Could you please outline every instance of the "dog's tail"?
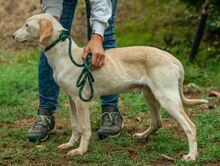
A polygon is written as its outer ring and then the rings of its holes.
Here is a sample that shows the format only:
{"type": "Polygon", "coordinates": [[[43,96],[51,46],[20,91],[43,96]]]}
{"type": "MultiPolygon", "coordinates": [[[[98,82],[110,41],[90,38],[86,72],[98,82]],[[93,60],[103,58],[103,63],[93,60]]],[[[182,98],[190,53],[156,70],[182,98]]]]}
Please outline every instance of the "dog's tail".
{"type": "Polygon", "coordinates": [[[184,96],[183,92],[183,88],[184,74],[184,70],[182,65],[179,61],[178,64],[180,71],[179,87],[179,91],[181,99],[183,104],[189,106],[191,105],[202,104],[208,103],[208,100],[202,99],[189,99],[184,96]]]}

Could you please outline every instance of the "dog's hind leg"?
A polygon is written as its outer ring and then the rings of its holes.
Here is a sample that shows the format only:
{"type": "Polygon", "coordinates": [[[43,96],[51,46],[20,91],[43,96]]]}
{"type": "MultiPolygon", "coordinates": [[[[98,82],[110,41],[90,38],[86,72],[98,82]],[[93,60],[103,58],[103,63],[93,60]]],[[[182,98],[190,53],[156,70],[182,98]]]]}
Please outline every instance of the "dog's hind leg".
{"type": "Polygon", "coordinates": [[[91,131],[90,120],[89,107],[89,103],[85,102],[82,102],[78,96],[73,98],[76,106],[77,114],[78,123],[78,127],[81,138],[79,148],[74,149],[69,152],[68,155],[74,156],[75,155],[81,155],[87,151],[88,149],[89,142],[91,137],[91,131]]]}
{"type": "Polygon", "coordinates": [[[189,144],[189,152],[188,154],[183,156],[182,160],[195,160],[197,156],[197,148],[196,131],[196,127],[188,117],[184,111],[181,98],[180,96],[179,85],[180,71],[179,73],[180,68],[177,65],[173,64],[169,64],[171,65],[161,66],[151,71],[150,80],[149,82],[148,80],[148,85],[150,88],[155,97],[160,104],[173,118],[177,120],[183,129],[187,136],[189,144]]]}
{"type": "Polygon", "coordinates": [[[170,115],[177,120],[183,129],[187,136],[189,144],[189,152],[186,156],[185,154],[182,159],[185,160],[195,160],[197,155],[197,148],[196,131],[196,127],[188,117],[184,111],[181,100],[179,94],[177,85],[175,88],[175,85],[172,89],[156,88],[158,89],[154,91],[155,96],[158,100],[162,107],[165,108],[170,115]]]}
{"type": "Polygon", "coordinates": [[[143,92],[145,100],[148,105],[150,113],[151,118],[151,122],[150,126],[147,130],[142,133],[138,133],[134,134],[134,137],[140,139],[148,138],[150,135],[154,133],[162,126],[160,116],[160,105],[156,99],[155,99],[154,95],[149,88],[145,88],[143,92]]]}
{"type": "Polygon", "coordinates": [[[70,113],[71,123],[72,133],[71,137],[69,141],[69,142],[63,144],[59,146],[58,145],[58,149],[62,150],[71,148],[72,147],[77,143],[80,135],[79,134],[78,122],[77,115],[76,107],[74,102],[71,97],[68,96],[69,100],[70,108],[69,107],[70,113]]]}

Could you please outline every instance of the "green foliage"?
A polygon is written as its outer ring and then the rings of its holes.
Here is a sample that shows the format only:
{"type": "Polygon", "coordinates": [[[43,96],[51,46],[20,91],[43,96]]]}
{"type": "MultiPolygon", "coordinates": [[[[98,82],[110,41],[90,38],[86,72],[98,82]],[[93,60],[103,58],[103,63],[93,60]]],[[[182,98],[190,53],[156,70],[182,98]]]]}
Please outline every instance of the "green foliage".
{"type": "Polygon", "coordinates": [[[139,94],[120,94],[119,108],[124,118],[125,126],[120,137],[116,139],[108,139],[101,142],[95,134],[100,125],[100,119],[101,115],[99,99],[94,100],[90,103],[91,121],[93,136],[92,136],[89,150],[85,155],[73,157],[66,156],[69,150],[61,152],[56,149],[58,145],[68,141],[71,134],[67,99],[62,92],[60,95],[60,108],[57,112],[56,117],[57,132],[53,134],[47,142],[39,143],[32,143],[26,140],[26,132],[32,126],[38,103],[37,82],[38,50],[26,50],[21,52],[17,52],[16,56],[8,53],[4,50],[0,50],[0,145],[0,165],[93,165],[133,165],[137,166],[148,165],[218,165],[220,161],[220,134],[219,130],[220,118],[220,109],[216,105],[220,103],[213,97],[208,98],[207,95],[210,89],[219,89],[220,81],[220,57],[218,52],[212,48],[208,49],[206,44],[201,45],[195,64],[189,63],[186,56],[189,50],[190,40],[194,34],[195,27],[191,22],[188,24],[183,16],[186,6],[177,0],[171,1],[166,0],[160,1],[150,0],[148,1],[144,0],[138,1],[129,0],[125,1],[121,1],[121,9],[117,12],[123,20],[116,21],[116,37],[118,46],[143,45],[152,45],[156,47],[164,48],[177,57],[182,62],[185,69],[185,84],[194,83],[202,89],[199,93],[192,93],[198,97],[207,98],[211,102],[206,106],[198,106],[186,108],[187,113],[197,127],[197,135],[199,156],[196,162],[185,162],[180,160],[183,154],[187,154],[188,146],[187,138],[177,122],[171,118],[162,108],[161,112],[163,127],[156,134],[151,136],[148,140],[136,140],[131,137],[134,133],[146,130],[150,123],[150,115],[148,109],[145,105],[143,95],[139,94]],[[163,154],[171,157],[176,161],[170,161],[164,158],[163,154]],[[167,42],[163,41],[165,37],[167,42]]]}
{"type": "Polygon", "coordinates": [[[220,30],[220,3],[219,3],[220,1],[218,1],[218,3],[217,4],[217,0],[215,4],[211,4],[210,7],[210,18],[208,20],[208,24],[207,24],[209,29],[212,30],[216,30],[216,29],[220,30]]]}
{"type": "MultiPolygon", "coordinates": [[[[220,32],[220,1],[218,0],[211,0],[211,2],[208,9],[210,14],[207,22],[207,26],[210,31],[216,31],[220,32]]],[[[196,9],[196,11],[199,15],[199,12],[197,11],[201,10],[202,6],[205,1],[206,0],[181,0],[186,3],[189,7],[189,9],[188,9],[191,14],[195,12],[195,7],[196,9]]]]}

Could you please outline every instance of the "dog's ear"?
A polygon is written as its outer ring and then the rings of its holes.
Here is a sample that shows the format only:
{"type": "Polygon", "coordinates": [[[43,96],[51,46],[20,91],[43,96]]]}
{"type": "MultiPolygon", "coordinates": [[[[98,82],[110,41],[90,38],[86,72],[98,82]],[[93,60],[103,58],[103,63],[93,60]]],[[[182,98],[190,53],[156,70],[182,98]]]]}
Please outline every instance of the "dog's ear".
{"type": "Polygon", "coordinates": [[[42,44],[46,42],[47,42],[48,39],[52,36],[53,32],[53,27],[52,22],[46,19],[40,19],[39,24],[39,35],[40,39],[39,39],[42,44]]]}

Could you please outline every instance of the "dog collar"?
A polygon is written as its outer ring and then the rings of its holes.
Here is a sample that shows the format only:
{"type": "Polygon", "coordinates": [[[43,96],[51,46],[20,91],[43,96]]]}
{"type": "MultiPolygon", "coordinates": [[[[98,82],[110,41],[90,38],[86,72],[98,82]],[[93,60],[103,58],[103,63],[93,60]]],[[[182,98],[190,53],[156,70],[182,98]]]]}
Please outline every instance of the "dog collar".
{"type": "Polygon", "coordinates": [[[65,41],[65,39],[70,38],[68,34],[67,35],[67,31],[62,31],[57,39],[54,41],[44,49],[44,53],[45,52],[49,50],[54,47],[57,43],[61,41],[65,41]]]}
{"type": "Polygon", "coordinates": [[[57,39],[54,41],[48,46],[43,50],[46,51],[47,51],[54,47],[57,43],[61,41],[65,41],[67,39],[69,40],[68,53],[69,57],[73,64],[77,66],[77,67],[81,67],[83,68],[81,73],[78,78],[76,83],[76,87],[80,88],[79,89],[79,96],[82,101],[87,102],[91,100],[93,98],[94,94],[94,90],[93,86],[94,78],[91,71],[91,67],[92,55],[91,53],[88,54],[86,58],[83,62],[82,64],[77,63],[74,59],[72,55],[71,49],[72,47],[72,42],[70,37],[67,33],[67,31],[62,31],[57,39]],[[87,81],[89,81],[88,82],[90,89],[90,94],[88,98],[83,97],[83,90],[87,81]]]}

